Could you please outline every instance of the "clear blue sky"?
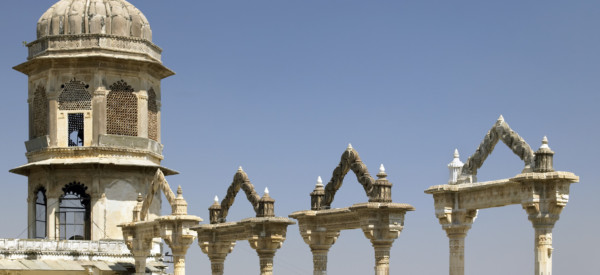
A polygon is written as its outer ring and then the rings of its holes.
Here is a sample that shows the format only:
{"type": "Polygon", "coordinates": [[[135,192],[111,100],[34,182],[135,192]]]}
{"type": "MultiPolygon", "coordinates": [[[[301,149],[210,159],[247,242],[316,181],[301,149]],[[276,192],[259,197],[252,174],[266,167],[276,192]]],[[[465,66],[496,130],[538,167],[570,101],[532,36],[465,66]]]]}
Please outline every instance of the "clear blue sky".
{"type": "MultiPolygon", "coordinates": [[[[164,49],[162,62],[178,74],[162,81],[162,133],[166,166],[182,173],[168,178],[172,186],[182,185],[191,213],[207,219],[213,196],[223,197],[238,166],[242,165],[260,194],[267,185],[276,201],[276,214],[281,216],[310,207],[309,195],[319,174],[327,182],[347,144],[351,142],[373,174],[382,162],[393,184],[393,201],[413,204],[418,210],[407,215],[405,229],[392,248],[391,274],[446,274],[448,266],[448,240],[433,214],[433,199],[422,192],[429,186],[446,183],[454,147],[459,149],[463,162],[474,150],[500,114],[536,150],[545,134],[555,154],[555,170],[575,172],[582,180],[571,187],[571,198],[554,230],[554,273],[559,274],[594,274],[600,253],[598,232],[599,187],[600,123],[600,1],[181,1],[131,0],[147,17],[153,30],[153,42],[164,49]]],[[[2,133],[1,181],[2,237],[25,237],[26,217],[26,178],[7,171],[26,162],[23,143],[27,137],[26,77],[10,68],[26,60],[27,52],[21,41],[34,41],[36,21],[55,0],[2,1],[0,72],[5,97],[0,101],[2,133]]],[[[533,229],[520,205],[481,211],[467,238],[466,274],[533,274],[533,229]]],[[[330,252],[328,275],[373,273],[373,249],[359,230],[343,233],[330,252]]],[[[290,226],[287,240],[277,254],[274,268],[277,274],[310,274],[313,265],[310,251],[300,238],[297,226],[290,226]]],[[[479,172],[480,181],[512,177],[522,170],[522,162],[501,143],[479,172]]],[[[246,242],[240,242],[226,260],[227,274],[258,274],[258,258],[246,242]]],[[[355,178],[349,175],[332,206],[342,208],[367,199],[355,178]]],[[[188,254],[188,274],[208,273],[211,265],[195,242],[188,254]]],[[[238,197],[231,211],[230,221],[254,215],[243,195],[238,197]]]]}

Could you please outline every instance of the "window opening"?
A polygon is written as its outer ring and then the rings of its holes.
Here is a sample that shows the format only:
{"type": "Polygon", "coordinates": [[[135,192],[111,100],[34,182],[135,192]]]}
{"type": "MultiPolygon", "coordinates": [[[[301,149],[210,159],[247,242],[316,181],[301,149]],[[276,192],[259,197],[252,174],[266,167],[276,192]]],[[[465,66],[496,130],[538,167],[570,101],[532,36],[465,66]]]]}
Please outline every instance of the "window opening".
{"type": "Polygon", "coordinates": [[[148,138],[149,138],[153,140],[158,141],[158,108],[156,100],[156,94],[152,88],[148,92],[148,138]]]}
{"type": "Polygon", "coordinates": [[[48,102],[45,88],[39,85],[34,94],[33,103],[33,137],[39,137],[47,135],[48,129],[48,102]]]}
{"type": "Polygon", "coordinates": [[[85,194],[86,187],[80,183],[71,183],[63,188],[64,193],[61,197],[60,201],[59,218],[59,236],[60,240],[90,240],[90,222],[89,195],[85,194]]]}
{"type": "Polygon", "coordinates": [[[137,98],[132,87],[122,80],[121,80],[110,86],[110,90],[111,90],[107,96],[107,133],[110,134],[116,135],[137,136],[138,133],[137,128],[138,119],[137,106],[137,98]]]}
{"type": "Polygon", "coordinates": [[[42,239],[46,238],[46,211],[47,203],[44,189],[40,188],[37,192],[35,198],[35,204],[36,202],[35,209],[35,238],[42,239]]]}
{"type": "Polygon", "coordinates": [[[84,118],[83,113],[69,113],[68,116],[68,146],[70,147],[79,146],[83,146],[84,142],[84,118]]]}

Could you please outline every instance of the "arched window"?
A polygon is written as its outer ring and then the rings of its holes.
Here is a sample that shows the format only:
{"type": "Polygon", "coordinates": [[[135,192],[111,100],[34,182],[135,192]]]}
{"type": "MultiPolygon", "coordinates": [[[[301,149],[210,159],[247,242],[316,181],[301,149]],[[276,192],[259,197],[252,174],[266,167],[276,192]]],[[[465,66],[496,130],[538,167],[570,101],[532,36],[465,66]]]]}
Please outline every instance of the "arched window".
{"type": "Polygon", "coordinates": [[[78,111],[91,110],[91,94],[87,91],[88,85],[81,81],[74,79],[69,82],[62,85],[62,91],[58,99],[59,110],[68,111],[68,146],[84,146],[84,116],[83,112],[71,112],[74,111],[78,111]]]}
{"type": "Polygon", "coordinates": [[[42,86],[38,86],[34,93],[32,108],[33,108],[33,136],[34,138],[43,136],[48,134],[48,102],[45,88],[42,86]]]}
{"type": "Polygon", "coordinates": [[[107,97],[107,104],[106,108],[107,116],[107,134],[131,136],[137,136],[138,132],[137,127],[138,122],[137,111],[137,98],[132,87],[122,80],[120,80],[109,87],[110,91],[107,97]]]}
{"type": "Polygon", "coordinates": [[[46,224],[47,218],[46,214],[47,204],[45,193],[45,188],[39,188],[35,194],[35,238],[42,239],[46,238],[46,224]]]}
{"type": "Polygon", "coordinates": [[[148,138],[153,140],[158,141],[158,108],[156,100],[156,94],[152,88],[148,92],[148,138]]]}
{"type": "Polygon", "coordinates": [[[90,196],[86,192],[87,187],[80,183],[76,182],[73,182],[66,185],[62,190],[64,192],[60,199],[59,220],[59,238],[62,240],[89,240],[91,235],[90,228],[90,196]]]}

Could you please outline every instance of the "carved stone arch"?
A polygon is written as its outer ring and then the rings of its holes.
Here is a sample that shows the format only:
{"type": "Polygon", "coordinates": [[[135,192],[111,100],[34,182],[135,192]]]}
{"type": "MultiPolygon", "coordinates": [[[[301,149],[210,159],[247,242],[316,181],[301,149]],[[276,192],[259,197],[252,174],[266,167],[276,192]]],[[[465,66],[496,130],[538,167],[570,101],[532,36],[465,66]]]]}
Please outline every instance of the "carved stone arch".
{"type": "Polygon", "coordinates": [[[375,183],[375,179],[371,176],[366,166],[360,158],[358,154],[350,145],[342,155],[340,162],[333,172],[331,180],[328,183],[325,188],[325,197],[322,206],[326,209],[330,208],[336,193],[342,185],[344,178],[349,171],[352,170],[356,176],[358,181],[363,187],[367,196],[368,196],[370,200],[373,192],[373,184],[375,183]]]}
{"type": "MultiPolygon", "coordinates": [[[[162,191],[170,205],[171,205],[173,209],[176,205],[176,197],[165,178],[163,172],[158,168],[157,171],[151,184],[150,188],[143,201],[141,210],[140,215],[140,220],[145,221],[148,215],[149,209],[155,196],[158,192],[162,191]]],[[[181,190],[179,188],[178,192],[181,190]]]]}
{"type": "Polygon", "coordinates": [[[524,139],[511,129],[502,116],[500,117],[491,129],[487,133],[474,154],[469,157],[463,166],[461,174],[463,179],[464,178],[477,175],[477,171],[483,164],[486,159],[492,152],[499,140],[502,140],[512,151],[516,155],[522,160],[524,161],[525,169],[534,169],[534,152],[524,139]]]}
{"type": "Polygon", "coordinates": [[[32,108],[33,108],[33,138],[44,136],[48,134],[48,121],[49,105],[46,93],[45,86],[39,85],[34,92],[32,108]]]}
{"type": "Polygon", "coordinates": [[[156,94],[153,88],[148,90],[148,107],[147,105],[148,111],[148,138],[153,140],[158,141],[158,107],[156,94]]]}
{"type": "Polygon", "coordinates": [[[109,134],[131,136],[137,136],[138,132],[138,102],[137,97],[134,93],[134,89],[123,80],[120,80],[109,86],[110,91],[107,97],[106,109],[107,115],[107,133],[109,134]]]}
{"type": "Polygon", "coordinates": [[[233,205],[236,196],[240,189],[241,188],[244,192],[248,200],[254,208],[255,213],[259,214],[259,205],[260,197],[255,190],[253,185],[250,181],[246,173],[240,167],[234,176],[233,181],[229,187],[227,193],[225,197],[221,203],[221,210],[219,214],[218,221],[221,222],[225,222],[228,214],[229,208],[233,205]]]}
{"type": "Polygon", "coordinates": [[[74,78],[72,80],[60,86],[62,90],[58,98],[58,106],[59,110],[91,110],[91,101],[92,97],[88,90],[89,85],[74,78]]]}

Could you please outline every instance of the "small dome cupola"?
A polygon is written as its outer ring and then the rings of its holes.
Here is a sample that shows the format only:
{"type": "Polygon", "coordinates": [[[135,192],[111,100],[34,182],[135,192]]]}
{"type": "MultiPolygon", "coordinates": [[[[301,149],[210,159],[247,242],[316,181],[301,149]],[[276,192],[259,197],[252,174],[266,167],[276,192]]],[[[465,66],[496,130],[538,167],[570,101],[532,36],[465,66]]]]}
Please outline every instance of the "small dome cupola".
{"type": "Polygon", "coordinates": [[[125,0],[61,0],[48,9],[41,17],[37,24],[37,38],[40,39],[47,36],[64,35],[99,34],[138,38],[152,42],[152,32],[148,21],[141,11],[125,0]]]}

